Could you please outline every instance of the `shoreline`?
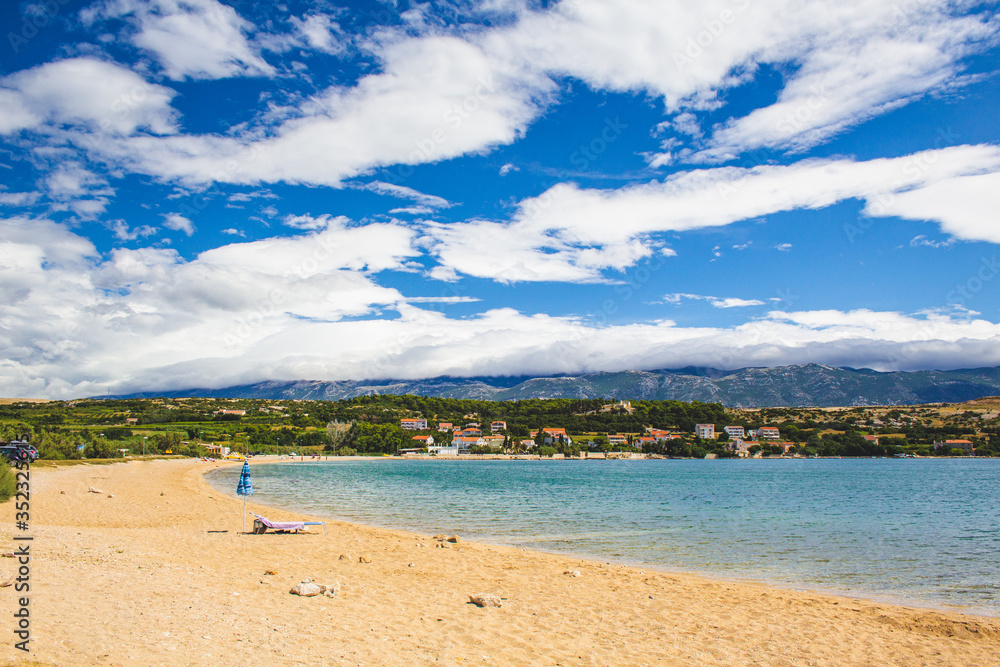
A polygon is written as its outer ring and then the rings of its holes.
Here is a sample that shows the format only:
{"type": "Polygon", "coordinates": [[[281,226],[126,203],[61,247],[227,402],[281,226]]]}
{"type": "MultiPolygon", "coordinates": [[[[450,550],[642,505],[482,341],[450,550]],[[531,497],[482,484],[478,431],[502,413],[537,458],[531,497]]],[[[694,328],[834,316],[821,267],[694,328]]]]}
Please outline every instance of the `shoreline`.
{"type": "MultiPolygon", "coordinates": [[[[699,577],[720,583],[747,583],[784,590],[850,599],[861,599],[877,603],[945,613],[956,613],[977,618],[1000,620],[1000,612],[989,608],[953,604],[888,592],[878,592],[859,589],[838,588],[833,584],[826,586],[788,579],[756,577],[736,571],[686,569],[681,566],[673,567],[636,558],[619,557],[555,549],[550,550],[529,545],[528,551],[559,557],[565,557],[674,575],[699,577]]],[[[487,455],[472,457],[368,457],[364,456],[332,457],[327,460],[290,460],[286,459],[256,460],[264,457],[253,457],[251,464],[335,463],[339,461],[367,461],[371,460],[440,462],[460,460],[464,462],[497,460],[487,455]]],[[[419,535],[418,529],[409,526],[365,521],[354,517],[330,514],[314,514],[313,518],[327,519],[375,529],[398,531],[419,535]]],[[[485,545],[518,549],[523,549],[516,542],[504,541],[502,534],[492,538],[476,536],[469,538],[485,545]]],[[[232,498],[238,498],[232,489],[216,487],[206,480],[211,488],[232,498]]],[[[702,459],[661,459],[620,459],[629,461],[646,460],[694,461],[702,459]]],[[[273,505],[274,510],[296,513],[296,508],[273,505]]],[[[974,457],[926,457],[920,460],[950,459],[969,459],[974,457]]],[[[789,457],[776,457],[772,459],[735,459],[740,461],[753,460],[793,460],[789,457]]],[[[839,457],[819,457],[815,460],[844,460],[839,457]]],[[[231,464],[240,464],[240,461],[225,461],[231,464]]],[[[861,457],[859,461],[872,460],[861,457]]],[[[304,516],[309,512],[297,512],[304,516]]],[[[504,458],[498,460],[515,460],[504,458]]]]}
{"type": "MultiPolygon", "coordinates": [[[[63,665],[206,664],[501,664],[505,665],[776,664],[988,664],[1000,651],[1000,620],[780,588],[752,582],[715,580],[701,576],[606,564],[576,557],[463,541],[441,548],[433,538],[409,532],[327,520],[328,533],[247,535],[241,533],[242,502],[211,487],[203,474],[240,461],[170,460],[32,470],[32,643],[27,656],[5,641],[2,655],[6,662],[63,665]],[[287,591],[306,576],[320,583],[341,583],[337,597],[300,598],[287,591]],[[490,593],[504,599],[501,608],[479,608],[468,603],[468,595],[490,593]]],[[[7,502],[0,530],[3,551],[12,550],[14,503],[7,502]]],[[[247,501],[247,508],[277,520],[298,519],[296,514],[247,501]]],[[[15,612],[14,588],[0,589],[6,614],[15,612]]],[[[10,577],[12,561],[0,558],[0,574],[10,577]]]]}

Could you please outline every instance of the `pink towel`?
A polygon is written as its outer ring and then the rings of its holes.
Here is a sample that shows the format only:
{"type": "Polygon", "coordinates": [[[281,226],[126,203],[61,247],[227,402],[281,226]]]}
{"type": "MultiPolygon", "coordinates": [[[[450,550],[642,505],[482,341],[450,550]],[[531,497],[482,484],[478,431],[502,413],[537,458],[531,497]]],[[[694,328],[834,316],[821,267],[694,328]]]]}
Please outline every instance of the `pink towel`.
{"type": "Polygon", "coordinates": [[[264,525],[273,530],[302,530],[304,527],[304,522],[300,521],[292,521],[280,522],[272,521],[261,516],[250,513],[254,516],[264,525]]]}

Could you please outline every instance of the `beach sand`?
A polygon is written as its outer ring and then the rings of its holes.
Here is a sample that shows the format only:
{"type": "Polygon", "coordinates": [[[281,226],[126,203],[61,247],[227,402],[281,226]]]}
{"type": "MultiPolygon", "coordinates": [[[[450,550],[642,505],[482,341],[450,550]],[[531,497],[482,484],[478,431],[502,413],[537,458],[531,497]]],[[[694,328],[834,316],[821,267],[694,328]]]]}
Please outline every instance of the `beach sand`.
{"type": "MultiPolygon", "coordinates": [[[[202,474],[220,464],[177,460],[31,470],[30,655],[15,649],[14,624],[18,596],[13,586],[0,589],[0,664],[89,665],[785,665],[995,665],[1000,652],[1000,620],[930,611],[744,583],[731,583],[461,541],[445,549],[426,536],[329,521],[329,534],[241,534],[241,501],[211,489],[202,474]],[[289,595],[290,587],[308,577],[317,583],[341,585],[337,597],[289,595]],[[469,603],[469,594],[499,595],[504,606],[480,608],[469,603]]],[[[0,551],[14,551],[14,506],[8,501],[0,518],[0,551]]],[[[248,503],[248,508],[276,520],[301,518],[248,503]]],[[[0,557],[0,576],[5,582],[16,573],[16,561],[0,557]]]]}

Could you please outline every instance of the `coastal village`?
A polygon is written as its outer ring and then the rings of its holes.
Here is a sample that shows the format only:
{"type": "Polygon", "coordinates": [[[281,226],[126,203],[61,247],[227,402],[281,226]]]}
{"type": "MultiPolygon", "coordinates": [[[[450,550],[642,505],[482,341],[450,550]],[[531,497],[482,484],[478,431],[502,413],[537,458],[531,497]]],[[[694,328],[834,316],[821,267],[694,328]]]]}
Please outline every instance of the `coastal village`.
{"type": "Polygon", "coordinates": [[[966,403],[876,407],[735,409],[712,403],[599,399],[540,399],[500,402],[401,395],[376,395],[336,401],[202,398],[158,398],[0,403],[0,442],[28,437],[43,459],[116,458],[146,455],[221,456],[265,453],[304,456],[507,457],[599,459],[605,458],[747,458],[993,456],[1000,454],[1000,398],[986,398],[966,403]]]}
{"type": "MultiPolygon", "coordinates": [[[[401,449],[399,454],[405,456],[448,456],[538,454],[555,446],[573,446],[574,438],[563,428],[545,427],[531,431],[528,438],[513,438],[508,434],[506,421],[491,421],[487,432],[478,421],[456,426],[449,422],[440,422],[432,430],[425,418],[402,418],[399,427],[408,431],[438,431],[438,437],[431,433],[412,436],[413,447],[401,449]]],[[[798,442],[782,439],[779,426],[764,426],[754,429],[731,425],[722,427],[721,432],[716,433],[716,424],[695,424],[693,436],[699,443],[718,443],[725,453],[738,458],[807,458],[798,442]]],[[[661,456],[654,452],[657,444],[684,443],[684,433],[647,427],[644,433],[624,434],[610,433],[593,436],[576,436],[579,459],[643,458],[661,456]]],[[[971,456],[975,453],[974,443],[967,439],[945,439],[932,442],[933,450],[971,456]]],[[[863,434],[862,438],[875,446],[879,445],[879,435],[863,434]]],[[[565,458],[565,453],[547,453],[550,457],[565,458]]],[[[703,458],[718,458],[719,453],[709,452],[703,458]]],[[[631,406],[627,400],[618,404],[626,410],[631,406]]],[[[896,452],[895,457],[915,456],[902,452],[896,452]]]]}

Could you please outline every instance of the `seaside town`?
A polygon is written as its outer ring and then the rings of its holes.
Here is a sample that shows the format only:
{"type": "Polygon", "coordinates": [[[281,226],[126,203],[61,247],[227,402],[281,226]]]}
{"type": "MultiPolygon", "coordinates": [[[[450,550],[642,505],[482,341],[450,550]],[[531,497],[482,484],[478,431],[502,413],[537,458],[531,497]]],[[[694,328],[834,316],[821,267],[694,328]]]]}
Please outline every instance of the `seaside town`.
{"type": "Polygon", "coordinates": [[[618,458],[749,458],[995,456],[1000,454],[1000,399],[986,398],[968,403],[889,407],[728,409],[719,404],[672,401],[637,401],[598,399],[544,399],[504,402],[410,396],[374,395],[339,401],[175,398],[33,402],[8,402],[0,406],[0,442],[28,441],[40,459],[108,459],[155,455],[199,457],[241,457],[260,453],[303,457],[364,455],[373,456],[599,459],[618,458]]]}

